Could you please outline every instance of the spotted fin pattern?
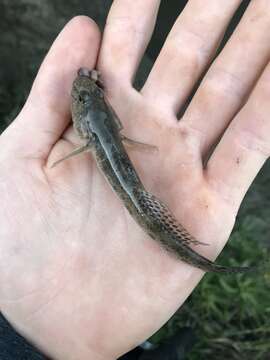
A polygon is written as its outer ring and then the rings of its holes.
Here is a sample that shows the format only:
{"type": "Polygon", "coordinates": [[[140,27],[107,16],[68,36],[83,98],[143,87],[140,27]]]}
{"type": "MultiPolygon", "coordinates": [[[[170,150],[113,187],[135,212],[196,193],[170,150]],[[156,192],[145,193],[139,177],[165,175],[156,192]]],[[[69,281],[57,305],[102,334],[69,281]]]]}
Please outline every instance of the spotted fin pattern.
{"type": "Polygon", "coordinates": [[[145,191],[140,191],[138,200],[143,211],[149,216],[153,217],[163,231],[178,238],[181,242],[187,245],[209,245],[209,244],[196,240],[176,219],[172,214],[168,207],[153,195],[145,191]]]}
{"type": "Polygon", "coordinates": [[[158,198],[144,190],[139,189],[137,193],[137,201],[141,211],[141,213],[147,222],[150,236],[154,239],[159,241],[166,250],[175,255],[182,260],[205,271],[229,274],[235,273],[258,272],[258,267],[228,267],[217,264],[194,251],[188,246],[191,245],[206,244],[200,242],[193,238],[183,226],[179,224],[170,211],[158,198]]]}

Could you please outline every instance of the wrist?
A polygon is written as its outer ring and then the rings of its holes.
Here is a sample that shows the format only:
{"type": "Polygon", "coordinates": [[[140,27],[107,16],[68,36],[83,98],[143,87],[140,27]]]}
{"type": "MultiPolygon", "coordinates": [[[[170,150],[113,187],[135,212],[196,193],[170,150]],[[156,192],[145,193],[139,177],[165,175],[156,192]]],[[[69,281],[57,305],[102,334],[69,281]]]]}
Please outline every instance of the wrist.
{"type": "Polygon", "coordinates": [[[10,360],[17,359],[19,353],[20,359],[25,358],[33,360],[73,360],[77,359],[84,360],[118,360],[113,356],[107,356],[101,355],[98,351],[93,351],[90,349],[81,350],[79,346],[74,346],[74,351],[67,350],[63,343],[61,348],[55,349],[42,345],[43,351],[34,345],[29,341],[17,332],[14,328],[0,312],[0,331],[1,335],[0,350],[0,359],[10,360]]]}

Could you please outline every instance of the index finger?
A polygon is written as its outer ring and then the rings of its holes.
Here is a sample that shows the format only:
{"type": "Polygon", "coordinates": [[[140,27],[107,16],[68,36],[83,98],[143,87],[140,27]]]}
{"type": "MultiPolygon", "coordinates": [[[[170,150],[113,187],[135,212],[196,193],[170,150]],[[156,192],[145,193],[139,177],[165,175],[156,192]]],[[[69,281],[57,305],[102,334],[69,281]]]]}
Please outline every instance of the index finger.
{"type": "Polygon", "coordinates": [[[96,24],[91,19],[84,16],[78,16],[70,21],[63,29],[54,42],[42,64],[35,80],[28,98],[21,112],[9,128],[1,135],[1,141],[5,141],[7,145],[24,157],[33,158],[46,159],[52,147],[62,134],[66,128],[70,121],[70,91],[73,80],[79,67],[86,67],[93,68],[96,62],[100,41],[100,34],[96,24]]]}

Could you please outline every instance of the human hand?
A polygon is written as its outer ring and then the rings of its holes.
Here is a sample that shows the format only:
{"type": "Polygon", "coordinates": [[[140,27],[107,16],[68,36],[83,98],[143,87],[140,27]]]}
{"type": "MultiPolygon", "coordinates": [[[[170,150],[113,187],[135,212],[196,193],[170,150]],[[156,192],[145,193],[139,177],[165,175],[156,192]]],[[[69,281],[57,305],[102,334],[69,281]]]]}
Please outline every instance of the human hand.
{"type": "MultiPolygon", "coordinates": [[[[142,231],[129,215],[96,167],[90,154],[84,154],[66,161],[52,170],[49,165],[72,150],[79,140],[71,128],[67,128],[70,121],[69,105],[71,84],[79,67],[95,67],[101,34],[88,18],[80,17],[72,20],[58,37],[41,67],[26,104],[20,114],[0,138],[0,189],[2,204],[0,211],[0,285],[0,298],[1,310],[14,326],[50,356],[57,359],[114,359],[141,342],[159,328],[179,307],[201,279],[203,272],[172,257],[142,231]]],[[[98,62],[109,99],[124,125],[124,134],[131,138],[158,146],[159,154],[128,152],[146,188],[166,203],[179,220],[198,240],[209,243],[208,247],[197,246],[196,251],[213,260],[223,248],[232,229],[237,211],[245,193],[269,154],[269,97],[270,93],[269,42],[270,4],[266,1],[252,2],[234,35],[207,73],[180,123],[175,116],[213,56],[228,22],[241,1],[228,1],[221,6],[218,0],[209,0],[207,8],[203,0],[191,0],[174,27],[141,93],[132,88],[132,78],[152,32],[159,1],[155,0],[143,1],[115,0],[108,18],[98,62]],[[222,138],[204,168],[203,163],[223,133],[222,138]]]]}

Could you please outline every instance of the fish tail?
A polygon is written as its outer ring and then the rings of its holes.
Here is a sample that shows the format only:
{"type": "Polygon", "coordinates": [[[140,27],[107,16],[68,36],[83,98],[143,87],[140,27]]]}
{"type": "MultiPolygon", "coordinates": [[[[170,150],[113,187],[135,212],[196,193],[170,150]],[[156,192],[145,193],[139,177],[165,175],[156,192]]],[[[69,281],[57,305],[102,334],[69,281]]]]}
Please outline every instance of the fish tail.
{"type": "Polygon", "coordinates": [[[146,222],[146,228],[149,234],[153,239],[158,240],[165,249],[181,260],[204,271],[208,272],[232,274],[235,273],[246,273],[258,271],[258,267],[228,267],[216,264],[203,256],[199,254],[189,247],[189,245],[196,245],[201,244],[180,224],[179,224],[166,205],[163,204],[158,198],[144,190],[139,190],[138,197],[137,197],[140,210],[143,214],[144,221],[146,222]]]}

